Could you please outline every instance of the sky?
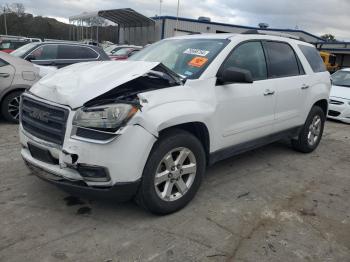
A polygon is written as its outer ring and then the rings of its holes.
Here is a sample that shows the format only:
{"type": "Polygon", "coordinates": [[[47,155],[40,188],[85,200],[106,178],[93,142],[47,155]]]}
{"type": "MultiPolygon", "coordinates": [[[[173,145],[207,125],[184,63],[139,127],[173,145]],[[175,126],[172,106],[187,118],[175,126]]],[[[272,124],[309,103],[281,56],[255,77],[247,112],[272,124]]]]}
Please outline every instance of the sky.
{"type": "MultiPolygon", "coordinates": [[[[180,8],[179,17],[196,18],[200,16],[205,16],[210,17],[213,22],[220,22],[250,26],[257,26],[260,22],[268,23],[271,28],[294,29],[298,29],[306,31],[319,36],[323,34],[328,33],[335,35],[338,40],[350,40],[350,0],[243,0],[199,0],[195,1],[187,0],[180,0],[180,8]]],[[[0,0],[0,6],[2,1],[8,3],[19,2],[23,3],[27,12],[37,15],[53,17],[67,23],[70,16],[81,14],[83,12],[88,12],[108,9],[127,8],[131,8],[147,16],[153,16],[159,13],[159,6],[160,0],[48,0],[0,0]]],[[[161,15],[167,15],[176,16],[177,0],[162,0],[162,11],[161,15]]]]}

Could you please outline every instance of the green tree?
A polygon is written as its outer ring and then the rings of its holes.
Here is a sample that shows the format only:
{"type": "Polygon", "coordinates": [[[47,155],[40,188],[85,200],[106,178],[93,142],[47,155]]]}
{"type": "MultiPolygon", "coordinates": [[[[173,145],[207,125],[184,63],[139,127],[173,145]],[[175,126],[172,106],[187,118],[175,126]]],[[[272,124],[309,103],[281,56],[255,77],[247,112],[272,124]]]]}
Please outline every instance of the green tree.
{"type": "Polygon", "coordinates": [[[321,38],[328,42],[330,42],[337,41],[334,35],[330,34],[325,34],[321,36],[321,38]]]}

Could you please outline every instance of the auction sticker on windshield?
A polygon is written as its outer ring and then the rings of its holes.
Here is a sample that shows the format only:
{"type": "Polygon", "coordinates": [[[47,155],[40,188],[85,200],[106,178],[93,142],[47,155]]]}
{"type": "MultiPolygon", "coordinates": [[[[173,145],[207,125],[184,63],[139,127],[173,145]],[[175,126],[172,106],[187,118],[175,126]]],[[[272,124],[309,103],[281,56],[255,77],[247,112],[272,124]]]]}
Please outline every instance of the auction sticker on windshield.
{"type": "Polygon", "coordinates": [[[202,57],[195,57],[187,64],[194,67],[198,67],[199,68],[206,64],[208,60],[208,58],[202,57]]]}
{"type": "Polygon", "coordinates": [[[208,55],[210,52],[210,51],[198,49],[190,48],[189,48],[185,50],[184,53],[185,54],[189,54],[199,56],[203,56],[203,57],[208,55]]]}

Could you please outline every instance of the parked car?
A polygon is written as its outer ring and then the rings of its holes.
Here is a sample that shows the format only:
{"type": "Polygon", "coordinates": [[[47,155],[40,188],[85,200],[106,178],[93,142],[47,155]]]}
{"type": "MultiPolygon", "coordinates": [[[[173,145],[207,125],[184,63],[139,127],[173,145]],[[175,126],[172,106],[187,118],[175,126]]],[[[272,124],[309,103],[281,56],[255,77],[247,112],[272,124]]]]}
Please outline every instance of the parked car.
{"type": "Polygon", "coordinates": [[[134,48],[132,47],[138,48],[142,48],[141,46],[129,45],[122,45],[112,44],[114,45],[110,45],[104,48],[104,52],[105,51],[107,55],[112,55],[119,50],[123,48],[134,48]]]}
{"type": "Polygon", "coordinates": [[[330,77],[318,52],[313,45],[293,39],[257,34],[229,34],[207,35],[203,34],[166,39],[154,44],[139,52],[126,61],[80,64],[59,70],[38,82],[22,96],[20,135],[22,157],[35,174],[73,194],[107,196],[122,200],[134,197],[140,205],[157,214],[167,214],[183,208],[195,195],[200,185],[207,166],[233,155],[285,138],[290,139],[294,148],[299,151],[309,153],[316,149],[321,140],[327,111],[330,88],[330,77]]]}
{"type": "Polygon", "coordinates": [[[131,56],[138,52],[143,48],[141,47],[134,46],[130,47],[131,46],[127,47],[123,47],[118,49],[119,50],[114,49],[113,51],[109,53],[109,58],[110,56],[111,60],[125,60],[129,58],[131,56]]]}
{"type": "Polygon", "coordinates": [[[20,96],[23,92],[25,90],[31,87],[40,78],[39,73],[40,69],[36,67],[31,63],[22,59],[17,58],[8,54],[0,52],[0,95],[1,115],[7,120],[11,122],[18,122],[19,114],[19,106],[20,96]]]}
{"type": "Polygon", "coordinates": [[[28,42],[29,44],[29,39],[1,39],[0,37],[0,51],[7,53],[10,53],[22,46],[27,44],[28,42]]]}
{"type": "Polygon", "coordinates": [[[76,43],[68,42],[33,42],[35,43],[30,43],[18,49],[11,53],[13,55],[24,59],[30,61],[35,64],[46,66],[54,66],[58,68],[61,68],[65,66],[80,62],[97,61],[110,60],[110,59],[103,50],[99,47],[76,43]]]}
{"type": "Polygon", "coordinates": [[[332,86],[330,96],[329,105],[328,118],[339,120],[345,123],[350,124],[350,68],[344,69],[338,71],[332,75],[332,86]]]}

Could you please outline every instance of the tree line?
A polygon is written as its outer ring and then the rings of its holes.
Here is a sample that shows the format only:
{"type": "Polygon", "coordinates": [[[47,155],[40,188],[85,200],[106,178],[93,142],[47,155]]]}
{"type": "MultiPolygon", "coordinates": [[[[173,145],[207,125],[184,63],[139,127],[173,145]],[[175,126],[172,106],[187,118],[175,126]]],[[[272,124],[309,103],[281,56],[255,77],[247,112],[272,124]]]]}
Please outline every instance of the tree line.
{"type": "Polygon", "coordinates": [[[97,31],[99,41],[110,41],[116,43],[118,42],[118,26],[107,26],[99,27],[99,29],[87,27],[80,27],[64,23],[52,18],[37,16],[27,13],[26,14],[20,5],[15,9],[7,10],[0,15],[0,35],[5,35],[5,14],[6,16],[7,35],[12,35],[28,37],[55,39],[66,40],[76,40],[78,35],[81,37],[83,29],[85,39],[86,38],[90,38],[97,39],[97,31]]]}

